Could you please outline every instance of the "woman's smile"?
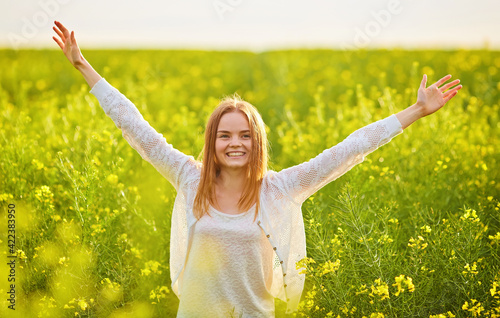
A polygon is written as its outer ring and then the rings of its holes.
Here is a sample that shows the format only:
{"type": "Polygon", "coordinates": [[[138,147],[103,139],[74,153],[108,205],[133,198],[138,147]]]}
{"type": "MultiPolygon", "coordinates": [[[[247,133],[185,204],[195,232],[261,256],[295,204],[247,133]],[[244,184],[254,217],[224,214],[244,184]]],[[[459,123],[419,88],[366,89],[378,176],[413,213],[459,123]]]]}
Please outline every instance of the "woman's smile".
{"type": "Polygon", "coordinates": [[[243,152],[229,152],[226,154],[228,157],[235,158],[240,158],[242,157],[247,153],[243,152]]]}

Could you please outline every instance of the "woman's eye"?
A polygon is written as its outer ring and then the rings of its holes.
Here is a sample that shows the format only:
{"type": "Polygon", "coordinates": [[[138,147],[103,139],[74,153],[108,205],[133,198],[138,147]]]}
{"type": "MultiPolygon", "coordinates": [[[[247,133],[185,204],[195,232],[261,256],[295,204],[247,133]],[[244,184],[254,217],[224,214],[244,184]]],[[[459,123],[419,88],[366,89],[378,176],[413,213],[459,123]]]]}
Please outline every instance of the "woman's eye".
{"type": "Polygon", "coordinates": [[[243,138],[251,138],[251,136],[247,134],[248,135],[243,135],[243,138]]]}
{"type": "Polygon", "coordinates": [[[219,138],[227,138],[230,136],[226,135],[219,135],[219,138]]]}

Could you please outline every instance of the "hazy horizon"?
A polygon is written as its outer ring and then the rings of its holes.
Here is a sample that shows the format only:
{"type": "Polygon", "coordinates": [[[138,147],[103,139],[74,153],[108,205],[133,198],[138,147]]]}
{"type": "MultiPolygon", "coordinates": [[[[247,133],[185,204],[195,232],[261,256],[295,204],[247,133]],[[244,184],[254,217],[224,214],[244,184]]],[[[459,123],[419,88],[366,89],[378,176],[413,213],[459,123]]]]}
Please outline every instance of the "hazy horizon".
{"type": "Polygon", "coordinates": [[[146,0],[139,3],[131,0],[105,2],[93,0],[82,2],[74,0],[28,0],[21,2],[1,2],[0,7],[0,48],[59,48],[51,38],[55,34],[52,30],[53,20],[59,20],[75,33],[81,49],[189,49],[212,50],[242,50],[261,51],[283,49],[352,49],[365,48],[436,49],[500,49],[500,20],[497,16],[500,8],[500,2],[491,0],[477,2],[445,0],[439,2],[408,0],[356,0],[345,3],[323,0],[302,1],[268,0],[193,0],[185,2],[146,0]]]}

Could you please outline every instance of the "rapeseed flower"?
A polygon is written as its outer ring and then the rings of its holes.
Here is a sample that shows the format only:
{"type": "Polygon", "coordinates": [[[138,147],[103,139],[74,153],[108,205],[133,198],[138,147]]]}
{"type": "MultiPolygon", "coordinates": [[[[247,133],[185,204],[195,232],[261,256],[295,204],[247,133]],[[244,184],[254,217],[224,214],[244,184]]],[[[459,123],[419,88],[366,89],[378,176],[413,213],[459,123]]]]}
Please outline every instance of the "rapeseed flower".
{"type": "Polygon", "coordinates": [[[23,260],[27,259],[27,257],[24,251],[19,249],[16,252],[17,257],[21,260],[23,260]]]}
{"type": "Polygon", "coordinates": [[[151,274],[151,273],[160,274],[163,272],[158,268],[162,265],[159,262],[155,261],[149,261],[145,263],[145,268],[143,269],[141,269],[141,275],[143,276],[147,276],[151,274]]]}
{"type": "Polygon", "coordinates": [[[408,287],[407,288],[409,292],[413,292],[415,289],[415,287],[412,281],[412,278],[408,277],[405,278],[405,275],[402,275],[395,277],[395,282],[392,286],[397,288],[397,291],[394,293],[397,297],[401,293],[405,291],[404,287],[408,287]]]}
{"type": "Polygon", "coordinates": [[[430,226],[426,225],[425,225],[420,228],[420,229],[424,231],[426,233],[431,233],[431,229],[430,226]]]}
{"type": "Polygon", "coordinates": [[[484,311],[484,307],[482,306],[481,302],[479,302],[475,299],[471,299],[471,303],[470,306],[468,301],[466,301],[462,306],[462,310],[471,312],[474,318],[475,317],[481,316],[481,312],[484,311]]]}
{"type": "Polygon", "coordinates": [[[171,293],[170,292],[169,288],[165,286],[158,286],[153,290],[151,290],[150,295],[150,299],[156,300],[151,303],[153,304],[157,304],[158,301],[159,303],[161,299],[165,299],[167,298],[167,294],[171,293]]]}
{"type": "Polygon", "coordinates": [[[429,318],[453,318],[456,316],[449,311],[445,314],[432,315],[431,314],[429,318]]]}
{"type": "Polygon", "coordinates": [[[425,249],[428,245],[428,243],[421,243],[426,240],[421,236],[418,236],[418,239],[410,238],[408,245],[410,247],[415,247],[418,249],[425,249]]]}
{"type": "Polygon", "coordinates": [[[470,209],[466,209],[465,212],[460,218],[461,221],[465,221],[467,220],[473,222],[473,223],[478,222],[480,221],[475,210],[470,209]]]}
{"type": "Polygon", "coordinates": [[[14,198],[12,194],[2,193],[4,194],[0,194],[0,202],[6,202],[10,199],[11,200],[14,198]]]}
{"type": "Polygon", "coordinates": [[[35,198],[38,200],[42,203],[52,203],[54,199],[54,196],[49,187],[45,185],[44,185],[37,189],[35,191],[35,198]]]}
{"type": "Polygon", "coordinates": [[[33,159],[31,163],[35,166],[36,170],[41,170],[45,167],[43,163],[39,162],[37,159],[33,159]]]}
{"type": "Polygon", "coordinates": [[[379,278],[375,280],[375,285],[371,285],[371,293],[368,295],[375,298],[375,296],[379,296],[381,301],[382,300],[390,298],[388,285],[379,278]]]}
{"type": "Polygon", "coordinates": [[[337,271],[340,266],[340,261],[338,258],[334,263],[330,260],[329,260],[323,264],[322,269],[321,267],[322,271],[320,274],[320,276],[322,276],[328,273],[334,272],[337,271]]]}
{"type": "Polygon", "coordinates": [[[477,267],[477,265],[475,261],[471,267],[468,262],[464,267],[467,270],[462,271],[462,274],[466,275],[471,274],[469,275],[474,275],[478,274],[477,267]]]}
{"type": "Polygon", "coordinates": [[[115,282],[113,282],[108,278],[104,278],[101,282],[101,284],[105,286],[104,287],[101,293],[101,295],[105,298],[110,301],[116,301],[120,299],[122,295],[122,288],[120,284],[115,282]]]}
{"type": "Polygon", "coordinates": [[[301,270],[299,273],[300,274],[308,274],[306,273],[312,271],[313,267],[308,265],[315,263],[314,259],[313,259],[306,256],[307,257],[305,257],[297,262],[296,265],[296,270],[302,269],[301,270]]]}
{"type": "Polygon", "coordinates": [[[489,235],[488,237],[491,241],[491,245],[495,244],[499,244],[500,242],[500,232],[498,232],[493,236],[494,235],[489,235]]]}

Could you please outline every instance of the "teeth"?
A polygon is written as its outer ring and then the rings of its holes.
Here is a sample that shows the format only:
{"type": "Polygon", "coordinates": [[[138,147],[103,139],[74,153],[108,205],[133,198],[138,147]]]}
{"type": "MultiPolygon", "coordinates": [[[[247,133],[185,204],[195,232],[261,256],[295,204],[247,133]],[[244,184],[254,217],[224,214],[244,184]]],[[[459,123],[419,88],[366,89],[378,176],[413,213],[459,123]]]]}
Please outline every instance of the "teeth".
{"type": "Polygon", "coordinates": [[[226,154],[231,157],[241,156],[245,154],[242,152],[233,152],[226,154]]]}

